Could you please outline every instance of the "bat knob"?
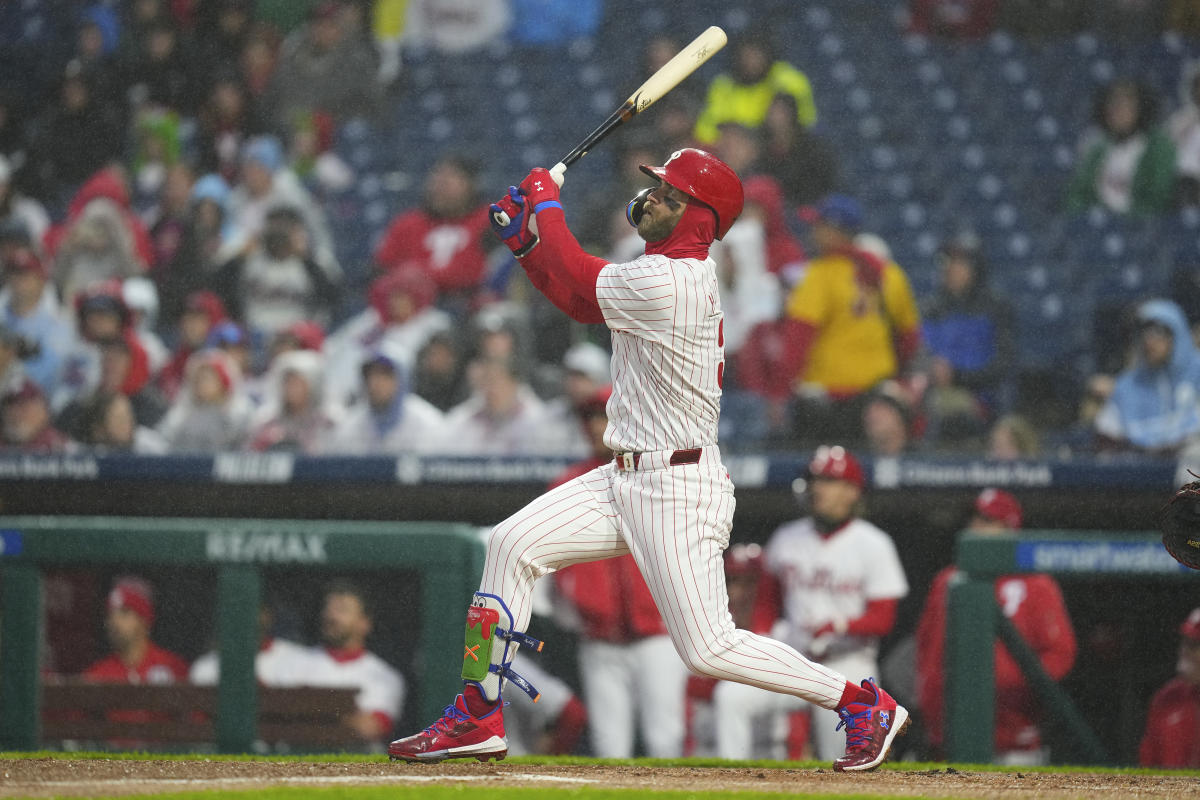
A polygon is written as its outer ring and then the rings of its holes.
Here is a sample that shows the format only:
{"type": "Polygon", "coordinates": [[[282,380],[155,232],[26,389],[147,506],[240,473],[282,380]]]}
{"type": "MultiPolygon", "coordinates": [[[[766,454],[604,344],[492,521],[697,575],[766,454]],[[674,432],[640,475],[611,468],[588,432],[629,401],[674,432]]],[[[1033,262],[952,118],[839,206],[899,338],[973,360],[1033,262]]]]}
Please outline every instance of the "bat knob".
{"type": "Polygon", "coordinates": [[[505,211],[498,210],[491,213],[493,223],[500,227],[506,227],[511,221],[509,216],[505,211]]]}
{"type": "Polygon", "coordinates": [[[562,187],[565,180],[565,172],[567,168],[565,164],[560,162],[550,168],[549,172],[558,187],[562,187]]]}

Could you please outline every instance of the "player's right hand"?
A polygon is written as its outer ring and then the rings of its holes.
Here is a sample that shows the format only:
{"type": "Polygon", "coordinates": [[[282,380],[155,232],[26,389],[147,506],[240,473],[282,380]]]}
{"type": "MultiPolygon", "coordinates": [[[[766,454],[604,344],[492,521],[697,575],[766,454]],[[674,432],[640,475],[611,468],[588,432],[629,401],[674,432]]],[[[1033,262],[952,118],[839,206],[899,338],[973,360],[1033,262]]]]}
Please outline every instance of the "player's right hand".
{"type": "Polygon", "coordinates": [[[516,186],[510,186],[508,194],[495,203],[490,205],[490,223],[495,233],[513,253],[518,258],[523,257],[538,243],[538,237],[530,228],[530,217],[527,213],[527,198],[521,194],[516,186]]]}

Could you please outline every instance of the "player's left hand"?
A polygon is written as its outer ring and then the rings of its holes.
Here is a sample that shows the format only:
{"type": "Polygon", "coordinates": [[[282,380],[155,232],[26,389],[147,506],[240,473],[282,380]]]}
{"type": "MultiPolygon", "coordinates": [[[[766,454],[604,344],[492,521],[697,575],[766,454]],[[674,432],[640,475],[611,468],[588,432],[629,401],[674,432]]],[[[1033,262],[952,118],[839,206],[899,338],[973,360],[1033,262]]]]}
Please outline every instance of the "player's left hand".
{"type": "Polygon", "coordinates": [[[518,258],[528,253],[539,242],[536,233],[530,229],[530,217],[527,213],[527,200],[515,186],[510,186],[508,194],[489,206],[490,213],[489,220],[495,233],[518,258]]]}
{"type": "Polygon", "coordinates": [[[549,171],[543,168],[534,168],[522,182],[520,186],[520,193],[528,198],[531,207],[535,213],[540,210],[544,203],[555,203],[561,208],[559,201],[559,188],[549,171]]]}

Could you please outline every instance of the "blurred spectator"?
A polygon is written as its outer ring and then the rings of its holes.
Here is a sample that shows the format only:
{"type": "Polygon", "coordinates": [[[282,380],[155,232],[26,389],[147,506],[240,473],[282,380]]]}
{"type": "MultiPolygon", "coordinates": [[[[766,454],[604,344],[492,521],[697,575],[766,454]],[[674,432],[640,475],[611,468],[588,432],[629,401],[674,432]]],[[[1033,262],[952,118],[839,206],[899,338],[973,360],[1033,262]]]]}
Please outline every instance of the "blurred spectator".
{"type": "Polygon", "coordinates": [[[202,290],[190,293],[185,300],[173,334],[177,344],[169,361],[159,374],[158,383],[167,398],[173,400],[183,382],[186,364],[193,354],[204,346],[210,331],[218,324],[227,318],[227,312],[220,298],[211,291],[202,290]]]}
{"type": "Polygon", "coordinates": [[[72,349],[65,355],[58,390],[51,398],[52,407],[58,414],[70,403],[93,392],[107,380],[109,390],[135,394],[145,387],[150,376],[149,357],[132,324],[132,316],[124,300],[121,284],[116,280],[96,283],[75,297],[77,338],[72,349]],[[110,353],[110,358],[105,357],[105,346],[118,343],[123,347],[122,354],[110,353]]]}
{"type": "Polygon", "coordinates": [[[250,36],[253,22],[254,0],[213,0],[197,4],[195,25],[196,61],[215,74],[220,74],[236,67],[246,42],[250,36]]]}
{"type": "Polygon", "coordinates": [[[900,387],[893,381],[885,381],[867,398],[863,411],[863,430],[868,450],[873,457],[898,457],[908,452],[912,443],[912,410],[900,387]]]}
{"type": "Polygon", "coordinates": [[[31,242],[41,244],[50,225],[50,219],[44,207],[39,201],[20,192],[13,182],[13,171],[11,162],[4,154],[0,152],[0,227],[19,226],[26,233],[31,242]]]}
{"type": "Polygon", "coordinates": [[[170,20],[161,19],[149,23],[142,39],[134,45],[136,49],[127,61],[125,78],[128,98],[132,107],[138,110],[146,108],[166,108],[188,116],[193,115],[200,102],[198,82],[191,54],[181,40],[181,35],[170,20]]]}
{"type": "Polygon", "coordinates": [[[995,26],[997,13],[1001,4],[1000,0],[909,0],[910,27],[913,32],[925,35],[934,35],[957,39],[970,39],[984,37],[991,32],[995,26]]]}
{"type": "Polygon", "coordinates": [[[987,457],[992,460],[1005,461],[1037,458],[1041,453],[1040,438],[1034,426],[1023,416],[1011,414],[1002,417],[993,424],[988,436],[987,457]]]}
{"type": "Polygon", "coordinates": [[[351,188],[355,177],[354,171],[333,149],[335,134],[335,121],[326,112],[317,111],[307,114],[297,115],[289,132],[288,157],[291,168],[306,187],[322,196],[332,193],[343,192],[351,188]]]}
{"type": "Polygon", "coordinates": [[[835,436],[844,442],[861,438],[862,409],[869,390],[882,380],[897,376],[911,362],[920,344],[920,319],[907,278],[899,266],[856,247],[853,239],[862,227],[862,211],[856,200],[842,195],[831,195],[816,209],[812,235],[818,253],[787,299],[785,334],[788,351],[783,360],[783,375],[793,381],[798,397],[793,434],[810,441],[835,436]],[[856,358],[846,358],[846,352],[855,352],[856,358]]]}
{"type": "Polygon", "coordinates": [[[579,342],[569,348],[563,358],[562,394],[546,403],[547,421],[540,434],[539,450],[575,458],[583,457],[592,451],[586,424],[580,425],[580,410],[584,404],[589,404],[599,391],[610,384],[610,354],[603,348],[591,342],[579,342]]]}
{"type": "Polygon", "coordinates": [[[267,212],[261,236],[246,252],[221,266],[213,279],[213,285],[234,317],[243,321],[257,340],[262,342],[298,322],[309,320],[327,325],[337,304],[338,288],[316,258],[304,219],[298,210],[284,206],[275,206],[267,212]]]}
{"type": "Polygon", "coordinates": [[[271,340],[268,346],[267,359],[268,364],[273,363],[276,357],[286,352],[305,350],[319,353],[323,352],[325,341],[324,331],[319,324],[309,321],[301,321],[294,324],[276,334],[271,340]]]}
{"type": "Polygon", "coordinates": [[[157,291],[153,283],[146,277],[133,277],[125,280],[122,285],[122,297],[129,311],[132,332],[147,354],[149,374],[152,378],[156,378],[169,359],[170,352],[156,332],[159,306],[157,291]]]}
{"type": "Polygon", "coordinates": [[[989,285],[987,265],[979,240],[973,233],[963,233],[944,243],[939,252],[940,270],[937,292],[922,311],[922,335],[929,359],[929,386],[924,399],[929,422],[928,436],[939,444],[950,444],[981,435],[997,414],[1005,412],[1010,405],[1015,354],[1012,309],[989,285]]]}
{"type": "Polygon", "coordinates": [[[354,116],[374,116],[381,98],[376,79],[378,60],[370,41],[347,34],[342,17],[341,5],[331,0],[321,0],[312,6],[308,23],[285,38],[279,54],[279,61],[265,99],[272,127],[281,134],[291,129],[298,116],[321,111],[340,123],[354,116]]]}
{"type": "Polygon", "coordinates": [[[436,449],[443,437],[445,420],[442,412],[420,397],[410,392],[407,383],[407,370],[402,359],[393,357],[384,349],[366,356],[360,362],[361,388],[358,401],[348,409],[336,433],[334,448],[340,453],[357,454],[389,454],[430,452],[436,449]]]}
{"type": "Polygon", "coordinates": [[[479,49],[504,35],[510,28],[512,13],[509,2],[478,3],[473,0],[409,0],[404,28],[404,39],[409,46],[429,49],[448,54],[457,54],[479,49]]]}
{"type": "Polygon", "coordinates": [[[795,98],[798,121],[807,128],[816,123],[817,113],[810,83],[805,74],[786,62],[778,60],[771,43],[771,34],[766,31],[750,31],[736,39],[732,51],[732,69],[717,76],[709,85],[705,107],[696,125],[695,136],[702,143],[713,143],[718,137],[718,126],[725,122],[734,122],[753,128],[762,125],[775,94],[786,93],[795,98]]]}
{"type": "Polygon", "coordinates": [[[451,332],[435,333],[419,352],[412,381],[413,392],[442,412],[446,412],[468,398],[469,390],[466,379],[462,347],[451,332]]]}
{"type": "Polygon", "coordinates": [[[247,90],[236,76],[225,74],[213,79],[196,117],[195,151],[198,169],[206,173],[215,173],[228,182],[237,181],[240,155],[246,139],[258,129],[247,90]]]}
{"type": "Polygon", "coordinates": [[[514,664],[515,670],[539,690],[539,700],[535,703],[524,692],[513,692],[505,707],[505,731],[509,755],[569,755],[573,753],[587,725],[588,712],[583,703],[563,680],[547,672],[535,662],[518,654],[514,664]]]}
{"type": "Polygon", "coordinates": [[[45,263],[29,247],[14,247],[4,256],[2,262],[4,282],[0,295],[0,317],[5,327],[21,339],[20,351],[25,372],[49,397],[58,391],[63,363],[73,344],[70,323],[58,300],[45,263]]]}
{"type": "Polygon", "coordinates": [[[334,448],[334,433],[340,421],[333,408],[324,402],[324,360],[320,353],[304,350],[282,353],[271,365],[266,381],[268,394],[262,406],[254,415],[248,447],[257,451],[285,451],[317,456],[334,448]]]}
{"type": "Polygon", "coordinates": [[[124,108],[118,50],[122,34],[121,22],[115,9],[100,3],[94,3],[80,11],[75,32],[75,49],[73,61],[77,63],[82,74],[92,87],[96,99],[119,109],[124,108]]]}
{"type": "Polygon", "coordinates": [[[243,378],[242,389],[254,408],[260,407],[265,395],[275,396],[275,389],[271,379],[275,376],[267,375],[257,375],[254,353],[250,337],[245,328],[230,320],[225,320],[215,324],[208,333],[203,346],[207,349],[215,349],[229,356],[243,378]]]}
{"type": "Polygon", "coordinates": [[[114,337],[98,342],[100,357],[98,383],[93,392],[76,396],[57,416],[57,424],[74,438],[82,440],[87,436],[87,416],[95,394],[120,394],[128,398],[136,425],[151,428],[160,422],[166,411],[166,403],[162,395],[149,381],[149,373],[134,348],[138,345],[123,337],[114,337]]]}
{"type": "Polygon", "coordinates": [[[153,255],[151,265],[151,275],[156,276],[161,272],[166,273],[178,256],[192,218],[191,198],[195,183],[195,177],[190,166],[183,162],[176,162],[163,171],[150,206],[145,210],[144,217],[148,225],[153,255]]]}
{"type": "MultiPolygon", "coordinates": [[[[632,554],[569,566],[554,573],[556,590],[578,616],[580,640],[578,656],[593,755],[603,758],[631,758],[636,737],[639,733],[649,757],[676,758],[682,754],[684,731],[684,702],[687,673],[677,657],[658,609],[632,554]]],[[[606,385],[577,406],[578,419],[587,436],[591,452],[588,459],[571,465],[550,484],[554,488],[611,463],[613,456],[603,439],[607,426],[606,405],[612,389],[606,385]]]]}
{"type": "MultiPolygon", "coordinates": [[[[1037,656],[1048,676],[1059,681],[1073,668],[1076,652],[1076,640],[1058,583],[1048,574],[1003,575],[994,581],[996,603],[1037,656]]],[[[995,712],[995,763],[1028,766],[1048,763],[1048,751],[1042,744],[1040,729],[1041,709],[1019,666],[999,640],[994,644],[995,712]]],[[[953,563],[937,573],[923,609],[917,631],[917,674],[919,705],[934,752],[941,753],[944,746],[944,701],[947,610],[948,590],[958,573],[953,563]]],[[[1022,508],[1014,496],[1002,490],[988,488],[976,497],[967,531],[977,535],[1016,535],[1022,527],[1022,508]]]]}
{"type": "Polygon", "coordinates": [[[779,277],[785,288],[790,288],[796,281],[805,264],[806,257],[802,245],[790,229],[788,219],[791,214],[787,207],[780,183],[770,176],[757,175],[744,180],[745,202],[742,218],[754,217],[760,220],[764,229],[768,271],[779,277]]]}
{"type": "Polygon", "coordinates": [[[86,448],[107,453],[129,453],[139,455],[161,455],[167,452],[167,442],[157,431],[138,423],[130,398],[121,392],[101,391],[90,397],[82,413],[79,427],[81,432],[80,441],[86,448]]]}
{"type": "MultiPolygon", "coordinates": [[[[772,630],[773,637],[792,646],[807,657],[843,674],[879,675],[878,658],[879,641],[893,629],[899,602],[909,593],[907,580],[891,537],[861,517],[864,480],[861,465],[853,455],[841,447],[820,446],[797,484],[799,497],[809,494],[810,516],[783,524],[772,534],[765,551],[765,569],[779,580],[783,614],[772,630]]],[[[713,692],[719,756],[740,759],[754,757],[755,729],[762,726],[761,716],[811,709],[813,743],[817,758],[825,760],[840,753],[845,745],[836,713],[817,708],[792,695],[779,694],[744,684],[722,681],[713,692]]]]}
{"type": "Polygon", "coordinates": [[[419,352],[435,334],[452,329],[452,321],[448,314],[434,307],[436,288],[429,276],[418,268],[402,266],[375,279],[368,290],[368,306],[359,314],[348,320],[330,335],[324,348],[329,358],[329,384],[331,397],[339,402],[347,402],[359,389],[359,368],[369,353],[386,350],[406,375],[412,374],[419,352]]]}
{"type": "Polygon", "coordinates": [[[80,677],[95,682],[162,685],[184,681],[187,677],[188,663],[181,657],[158,646],[151,638],[155,617],[155,607],[152,587],[145,580],[127,576],[116,580],[108,596],[105,630],[113,654],[86,668],[80,677]]]}
{"type": "Polygon", "coordinates": [[[473,361],[470,381],[473,388],[470,398],[447,411],[445,432],[438,450],[444,454],[507,456],[545,454],[537,450],[538,433],[547,422],[545,405],[519,375],[514,357],[484,356],[473,361]]]}
{"type": "Polygon", "coordinates": [[[250,422],[251,406],[243,390],[240,370],[227,354],[216,350],[201,350],[188,358],[184,382],[174,402],[158,428],[158,432],[165,438],[172,453],[209,453],[239,449],[245,440],[250,422]]]}
{"type": "Polygon", "coordinates": [[[252,248],[254,243],[264,237],[267,216],[275,208],[290,208],[299,213],[309,238],[308,249],[313,260],[320,265],[331,281],[340,280],[341,271],[334,256],[332,236],[326,214],[293,172],[284,166],[284,153],[279,140],[272,136],[257,136],[247,141],[242,149],[240,183],[230,194],[227,206],[231,231],[226,251],[232,255],[243,255],[252,248]]]}
{"type": "Polygon", "coordinates": [[[1149,88],[1129,78],[1119,78],[1102,87],[1098,94],[1094,110],[1093,125],[1080,143],[1078,164],[1068,186],[1067,209],[1075,213],[1099,204],[1116,213],[1140,215],[1154,214],[1167,210],[1172,200],[1176,175],[1176,155],[1174,146],[1167,134],[1157,123],[1158,100],[1149,88]]]}
{"type": "Polygon", "coordinates": [[[1193,206],[1200,205],[1200,62],[1193,61],[1186,65],[1180,78],[1179,93],[1180,107],[1167,119],[1166,130],[1176,150],[1176,198],[1181,204],[1193,206]]]}
{"type": "Polygon", "coordinates": [[[123,147],[122,123],[109,100],[94,95],[92,86],[77,62],[71,62],[65,69],[56,97],[46,105],[36,127],[37,133],[31,140],[34,144],[35,179],[46,192],[44,199],[54,208],[60,208],[77,188],[104,166],[121,155],[123,147]]]}
{"type": "Polygon", "coordinates": [[[1190,336],[1190,331],[1179,307],[1168,300],[1150,300],[1138,307],[1137,350],[1133,364],[1118,374],[1112,395],[1096,417],[1095,430],[1102,443],[1107,446],[1164,454],[1173,453],[1200,433],[1200,406],[1196,397],[1200,384],[1200,355],[1190,336]]]}
{"type": "MultiPolygon", "coordinates": [[[[193,295],[205,289],[213,282],[217,268],[227,260],[235,237],[228,207],[231,189],[219,175],[210,174],[199,178],[192,187],[188,210],[182,220],[183,224],[169,260],[159,262],[151,275],[158,288],[161,305],[161,324],[164,329],[170,329],[178,323],[193,295]]],[[[164,235],[173,234],[176,230],[173,222],[164,235]]]]}
{"type": "Polygon", "coordinates": [[[47,256],[53,259],[55,277],[65,302],[73,301],[77,293],[92,283],[110,278],[122,278],[142,273],[153,262],[154,252],[149,235],[143,223],[132,211],[128,186],[123,172],[117,166],[98,171],[87,180],[72,197],[65,220],[49,229],[45,242],[47,256]]]}
{"type": "Polygon", "coordinates": [[[438,305],[460,315],[467,310],[484,281],[486,269],[486,249],[493,241],[488,220],[487,205],[480,202],[476,185],[477,167],[466,159],[447,155],[434,164],[425,178],[421,206],[401,213],[389,225],[375,253],[375,261],[380,270],[389,271],[404,265],[414,265],[426,273],[435,283],[439,294],[438,305]]]}
{"type": "Polygon", "coordinates": [[[778,180],[790,208],[817,203],[836,188],[838,171],[837,153],[827,140],[800,122],[796,96],[786,93],[777,93],[771,101],[762,125],[763,142],[762,157],[770,166],[770,173],[778,180]]]}
{"type": "Polygon", "coordinates": [[[1200,768],[1200,608],[1193,610],[1179,627],[1180,639],[1175,676],[1154,694],[1147,712],[1144,732],[1139,749],[1139,764],[1143,767],[1187,768],[1192,769],[1200,768]]]}
{"type": "Polygon", "coordinates": [[[369,745],[386,744],[404,706],[405,682],[401,674],[365,647],[373,628],[372,614],[363,591],[347,581],[334,581],[326,590],[320,621],[321,647],[315,648],[305,664],[304,684],[312,686],[358,688],[359,692],[356,698],[357,712],[341,722],[369,745]]]}
{"type": "Polygon", "coordinates": [[[39,454],[54,454],[74,450],[74,444],[52,424],[49,403],[45,394],[35,382],[27,378],[17,385],[9,386],[0,397],[0,448],[10,451],[39,454]]]}
{"type": "Polygon", "coordinates": [[[253,27],[243,46],[239,60],[239,71],[242,83],[249,94],[249,99],[255,106],[269,101],[268,92],[278,63],[280,42],[278,32],[273,26],[259,22],[253,27]]]}
{"type": "MultiPolygon", "coordinates": [[[[145,219],[153,219],[170,170],[180,164],[182,144],[181,135],[181,119],[175,111],[150,107],[139,112],[133,124],[133,135],[134,139],[130,175],[132,194],[131,206],[145,219]]],[[[181,198],[186,200],[186,191],[181,198]]]]}

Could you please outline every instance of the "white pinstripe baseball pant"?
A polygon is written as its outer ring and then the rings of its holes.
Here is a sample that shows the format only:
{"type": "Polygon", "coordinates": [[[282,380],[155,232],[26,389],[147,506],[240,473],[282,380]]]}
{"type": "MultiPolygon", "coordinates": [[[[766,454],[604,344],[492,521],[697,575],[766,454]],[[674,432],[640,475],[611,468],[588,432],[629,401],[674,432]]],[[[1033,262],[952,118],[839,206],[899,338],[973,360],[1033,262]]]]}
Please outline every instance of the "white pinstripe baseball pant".
{"type": "Polygon", "coordinates": [[[704,447],[699,464],[668,466],[671,450],[642,454],[637,470],[619,472],[611,462],[551,490],[497,526],[490,535],[480,591],[501,597],[513,614],[515,630],[525,631],[530,618],[532,588],[539,577],[571,564],[632,553],[663,616],[674,646],[688,667],[696,673],[794,695],[829,710],[839,702],[847,683],[845,676],[809,661],[784,643],[736,628],[729,612],[722,554],[728,543],[734,509],[733,487],[715,446],[704,447]]]}

